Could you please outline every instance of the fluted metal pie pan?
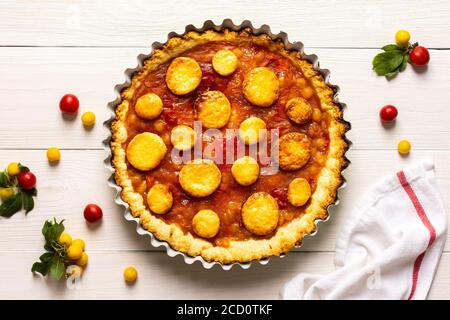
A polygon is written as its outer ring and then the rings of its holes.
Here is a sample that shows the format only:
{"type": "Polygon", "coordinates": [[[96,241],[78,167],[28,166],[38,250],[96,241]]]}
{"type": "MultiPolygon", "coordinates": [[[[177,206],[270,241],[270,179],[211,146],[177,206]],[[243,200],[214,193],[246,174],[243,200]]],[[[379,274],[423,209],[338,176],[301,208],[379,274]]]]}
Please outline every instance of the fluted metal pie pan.
{"type": "MultiPolygon", "coordinates": [[[[138,62],[138,66],[134,68],[125,70],[126,81],[122,84],[116,85],[114,89],[116,93],[116,99],[107,104],[112,116],[104,122],[104,126],[108,132],[108,136],[103,142],[104,149],[108,152],[108,156],[104,161],[105,166],[111,173],[107,183],[115,190],[114,199],[116,203],[124,208],[124,214],[125,220],[136,222],[136,230],[139,235],[145,235],[149,237],[151,244],[155,247],[164,247],[167,253],[171,258],[181,254],[186,264],[191,264],[198,260],[202,264],[204,268],[209,269],[218,264],[223,270],[230,270],[233,266],[238,265],[243,269],[247,269],[251,266],[252,262],[257,262],[263,265],[267,264],[271,258],[263,259],[245,263],[238,263],[224,264],[217,262],[208,262],[200,256],[193,257],[173,249],[166,241],[161,241],[148,231],[141,226],[138,218],[133,217],[128,204],[122,200],[120,195],[122,188],[115,181],[114,175],[115,171],[112,165],[112,152],[110,144],[112,138],[111,133],[111,125],[115,118],[115,108],[122,102],[121,97],[121,91],[131,85],[131,79],[134,74],[142,68],[144,61],[150,57],[152,53],[147,54],[140,54],[137,58],[138,62]]],[[[303,52],[304,45],[300,42],[289,42],[286,32],[281,32],[277,34],[272,33],[268,25],[263,25],[258,28],[253,27],[250,21],[246,20],[238,25],[234,24],[230,19],[225,19],[220,25],[216,25],[212,20],[205,21],[202,27],[198,28],[192,25],[186,26],[184,33],[180,34],[173,32],[168,33],[168,39],[175,37],[180,37],[191,31],[202,32],[209,30],[214,30],[218,32],[228,29],[234,31],[239,31],[247,28],[251,30],[254,35],[266,34],[274,41],[283,43],[286,50],[300,52],[302,58],[312,64],[315,70],[319,72],[323,77],[326,84],[334,91],[333,100],[342,111],[346,105],[338,101],[339,87],[329,82],[330,71],[319,67],[318,57],[314,54],[308,55],[303,52]]],[[[350,162],[345,156],[346,163],[341,173],[342,182],[338,189],[335,202],[327,208],[328,214],[327,219],[323,220],[319,219],[315,221],[316,227],[315,231],[308,236],[314,236],[317,232],[317,224],[321,221],[327,221],[330,215],[329,212],[330,207],[335,206],[339,203],[339,190],[346,186],[346,181],[342,174],[344,170],[350,162]]],[[[151,47],[153,51],[162,47],[164,43],[154,42],[151,47]]],[[[350,123],[343,120],[346,126],[346,132],[351,128],[350,123]]],[[[348,149],[352,143],[344,136],[348,149]]]]}

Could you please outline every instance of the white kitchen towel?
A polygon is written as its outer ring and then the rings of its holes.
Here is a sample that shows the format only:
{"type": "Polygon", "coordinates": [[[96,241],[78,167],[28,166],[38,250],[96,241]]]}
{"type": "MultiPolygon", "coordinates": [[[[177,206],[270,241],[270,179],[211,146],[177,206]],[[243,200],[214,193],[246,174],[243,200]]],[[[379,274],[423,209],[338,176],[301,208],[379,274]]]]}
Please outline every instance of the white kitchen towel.
{"type": "Polygon", "coordinates": [[[336,270],[326,275],[316,275],[301,273],[285,284],[280,293],[281,299],[426,299],[446,240],[447,219],[439,192],[435,182],[433,161],[427,160],[397,173],[379,184],[356,204],[352,213],[344,225],[336,245],[335,264],[336,270]]]}

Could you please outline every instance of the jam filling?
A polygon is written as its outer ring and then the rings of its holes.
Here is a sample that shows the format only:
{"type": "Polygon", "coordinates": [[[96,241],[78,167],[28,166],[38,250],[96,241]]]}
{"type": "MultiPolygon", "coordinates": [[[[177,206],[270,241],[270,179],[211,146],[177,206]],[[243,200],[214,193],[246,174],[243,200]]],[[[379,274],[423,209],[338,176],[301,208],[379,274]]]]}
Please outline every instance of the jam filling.
{"type": "MultiPolygon", "coordinates": [[[[215,237],[207,240],[218,246],[226,246],[230,240],[240,240],[269,238],[274,235],[258,236],[251,233],[244,227],[241,217],[241,208],[246,199],[255,192],[263,191],[271,194],[278,202],[280,213],[278,227],[303,214],[309,202],[301,207],[293,207],[287,200],[287,186],[295,177],[303,177],[309,181],[313,193],[316,187],[318,174],[325,164],[329,143],[328,129],[330,120],[329,115],[320,111],[320,101],[309,81],[293,64],[289,59],[266,48],[250,42],[237,44],[229,42],[221,41],[199,45],[181,54],[196,60],[202,69],[202,81],[195,91],[185,96],[177,96],[170,91],[165,82],[165,75],[170,62],[162,64],[155,70],[147,74],[130,100],[130,107],[127,112],[125,124],[128,134],[128,139],[124,144],[124,149],[135,135],[144,132],[152,132],[161,136],[168,148],[165,158],[156,169],[146,172],[136,170],[128,162],[128,173],[135,191],[141,194],[146,200],[147,192],[156,182],[168,185],[173,195],[173,207],[167,214],[155,216],[170,224],[177,224],[184,232],[194,234],[191,224],[193,216],[201,209],[212,209],[220,216],[220,230],[215,237]],[[174,163],[171,158],[170,132],[173,127],[180,124],[192,126],[195,120],[194,102],[201,93],[209,90],[219,90],[226,95],[232,105],[232,115],[229,122],[222,130],[225,137],[225,129],[230,128],[236,129],[242,121],[251,116],[256,116],[264,120],[268,131],[277,127],[280,136],[288,132],[300,132],[306,134],[311,140],[311,157],[308,163],[298,171],[279,171],[272,175],[261,175],[255,184],[243,187],[232,178],[230,164],[217,164],[222,174],[222,180],[218,189],[210,196],[203,198],[192,198],[183,191],[178,181],[178,174],[183,165],[174,163]],[[245,74],[254,68],[263,66],[272,69],[280,80],[279,97],[272,107],[264,108],[254,106],[246,100],[242,92],[242,84],[245,74]],[[138,117],[134,110],[135,102],[140,96],[151,92],[160,96],[164,105],[163,113],[156,120],[146,120],[138,117]],[[298,125],[289,120],[285,112],[285,104],[289,99],[301,96],[307,99],[313,108],[313,118],[308,124],[298,125]],[[220,75],[213,70],[211,62],[214,53],[222,49],[228,49],[233,51],[239,59],[239,68],[232,74],[225,77],[220,75]]],[[[204,146],[212,141],[203,141],[204,146]]],[[[226,143],[224,143],[224,153],[226,153],[226,143]]]]}

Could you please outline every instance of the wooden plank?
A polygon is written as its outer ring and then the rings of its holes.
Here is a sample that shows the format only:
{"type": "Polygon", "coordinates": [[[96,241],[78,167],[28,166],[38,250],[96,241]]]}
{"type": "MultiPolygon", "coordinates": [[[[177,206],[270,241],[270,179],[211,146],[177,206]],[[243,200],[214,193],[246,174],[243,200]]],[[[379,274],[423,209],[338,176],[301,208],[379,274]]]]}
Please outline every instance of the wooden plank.
{"type": "Polygon", "coordinates": [[[423,0],[404,1],[374,0],[366,1],[362,7],[361,1],[353,0],[343,3],[323,0],[285,1],[262,0],[257,3],[234,0],[208,2],[187,0],[149,2],[141,0],[129,1],[109,1],[107,5],[100,0],[68,1],[56,1],[47,0],[35,2],[14,0],[5,0],[0,5],[0,45],[91,46],[146,46],[154,41],[164,41],[168,33],[172,31],[182,32],[187,24],[199,26],[206,20],[212,19],[218,24],[225,18],[232,18],[237,24],[246,19],[253,21],[254,25],[269,24],[275,32],[282,30],[290,34],[290,39],[304,42],[307,46],[324,47],[378,47],[392,40],[396,29],[405,28],[411,31],[414,41],[419,41],[430,47],[450,47],[450,38],[442,35],[442,30],[450,30],[450,9],[445,0],[439,0],[427,5],[425,11],[423,0]]]}
{"type": "MultiPolygon", "coordinates": [[[[224,271],[216,267],[207,271],[199,264],[187,265],[179,258],[170,258],[160,252],[107,252],[89,251],[90,261],[81,281],[78,289],[67,289],[65,281],[57,282],[52,279],[44,279],[39,275],[33,275],[30,271],[31,266],[41,252],[8,252],[0,251],[0,281],[6,290],[0,290],[0,299],[166,299],[244,299],[278,299],[280,290],[284,283],[300,272],[319,274],[326,274],[334,270],[333,263],[334,253],[328,252],[294,253],[282,259],[278,258],[272,259],[266,267],[256,264],[248,270],[234,268],[230,271],[224,271]],[[127,286],[122,277],[123,269],[129,265],[135,265],[139,273],[138,281],[132,286],[127,286]]],[[[450,283],[450,276],[447,271],[450,266],[450,254],[446,253],[442,256],[439,268],[429,295],[429,299],[448,299],[448,287],[450,283]]]]}
{"type": "MultiPolygon", "coordinates": [[[[67,231],[75,237],[80,237],[86,240],[88,248],[95,250],[141,250],[162,250],[152,248],[147,237],[140,237],[136,233],[134,224],[123,220],[123,210],[114,203],[112,190],[107,185],[108,172],[103,166],[102,160],[106,156],[103,151],[66,150],[62,152],[62,161],[56,166],[51,166],[47,163],[45,151],[33,150],[5,150],[0,152],[0,168],[5,167],[9,161],[20,161],[28,166],[37,174],[39,193],[35,210],[26,216],[20,213],[9,219],[0,218],[0,233],[6,241],[0,241],[0,250],[24,251],[41,249],[43,240],[40,231],[45,220],[52,217],[66,220],[67,231]],[[93,228],[85,222],[82,212],[86,203],[98,203],[103,208],[104,216],[101,225],[93,228]]],[[[319,224],[319,233],[314,237],[307,237],[301,250],[308,251],[334,251],[334,247],[342,225],[349,217],[355,202],[375,183],[384,175],[391,174],[402,168],[419,160],[430,157],[435,159],[437,179],[447,212],[450,212],[450,201],[445,195],[450,194],[450,168],[447,164],[450,156],[450,151],[415,151],[407,158],[402,158],[394,151],[362,151],[352,150],[349,154],[352,163],[345,173],[349,185],[340,192],[341,204],[333,209],[330,221],[319,224]]],[[[446,250],[450,250],[450,243],[447,243],[446,250]]]]}
{"type": "MultiPolygon", "coordinates": [[[[23,149],[46,148],[53,145],[68,149],[101,149],[101,141],[109,134],[101,126],[102,121],[109,117],[105,104],[115,98],[113,86],[124,81],[123,71],[127,68],[136,66],[136,55],[147,50],[139,48],[1,48],[0,53],[0,75],[2,103],[0,119],[8,121],[8,126],[0,126],[0,149],[23,149]],[[98,120],[93,130],[86,130],[81,126],[80,115],[75,119],[69,120],[62,117],[58,107],[60,97],[67,92],[75,92],[81,101],[80,114],[88,109],[95,112],[98,120]]],[[[319,55],[322,66],[332,70],[331,81],[341,86],[340,100],[348,104],[345,116],[352,124],[353,128],[349,135],[356,149],[395,149],[398,140],[405,137],[411,140],[414,149],[449,149],[450,145],[446,142],[450,137],[450,129],[442,119],[448,114],[446,103],[450,86],[447,74],[444,70],[450,70],[450,51],[432,51],[432,63],[424,74],[419,74],[411,67],[398,77],[390,82],[381,77],[374,76],[369,63],[378,50],[337,50],[321,49],[312,51],[319,55]],[[379,108],[386,104],[396,104],[400,113],[395,127],[387,129],[380,124],[378,114],[379,108]]]]}

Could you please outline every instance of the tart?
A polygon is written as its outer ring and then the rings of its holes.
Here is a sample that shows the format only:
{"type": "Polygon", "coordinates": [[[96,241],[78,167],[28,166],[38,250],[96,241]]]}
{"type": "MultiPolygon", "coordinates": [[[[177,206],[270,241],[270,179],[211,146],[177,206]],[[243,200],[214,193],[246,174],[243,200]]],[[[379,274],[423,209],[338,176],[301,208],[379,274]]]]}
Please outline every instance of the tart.
{"type": "Polygon", "coordinates": [[[222,263],[247,262],[280,255],[300,244],[304,236],[316,230],[315,220],[327,219],[327,207],[335,202],[337,190],[343,181],[341,172],[347,164],[345,153],[348,147],[345,133],[350,127],[344,120],[341,108],[333,99],[334,92],[321,75],[298,51],[286,50],[282,42],[275,41],[265,34],[254,35],[250,29],[235,31],[226,29],[220,32],[212,30],[188,32],[181,36],[172,37],[146,59],[142,67],[133,74],[130,85],[121,91],[121,100],[115,108],[115,118],[111,125],[112,134],[111,145],[116,183],[122,188],[121,197],[129,206],[134,217],[138,217],[141,225],[161,241],[165,241],[174,249],[188,255],[222,263]],[[264,141],[268,150],[266,160],[259,152],[251,154],[251,149],[264,141]],[[239,146],[245,154],[235,154],[239,146]],[[229,131],[237,133],[230,138],[229,131]]]}

